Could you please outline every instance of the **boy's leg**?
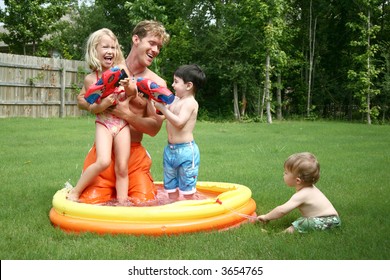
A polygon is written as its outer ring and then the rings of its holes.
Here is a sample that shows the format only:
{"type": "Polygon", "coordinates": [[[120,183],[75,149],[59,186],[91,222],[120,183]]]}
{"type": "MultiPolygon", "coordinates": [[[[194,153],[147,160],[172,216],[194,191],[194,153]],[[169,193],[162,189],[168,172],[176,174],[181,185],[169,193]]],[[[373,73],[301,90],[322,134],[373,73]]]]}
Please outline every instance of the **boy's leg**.
{"type": "Polygon", "coordinates": [[[185,152],[180,153],[183,155],[182,162],[179,169],[179,189],[181,194],[187,199],[192,199],[194,194],[196,191],[196,185],[198,176],[200,160],[200,154],[199,149],[195,142],[190,145],[185,147],[185,152]]]}
{"type": "Polygon", "coordinates": [[[168,193],[169,198],[173,200],[177,200],[179,196],[178,187],[177,168],[174,167],[176,166],[172,166],[173,162],[174,162],[175,156],[174,152],[171,151],[171,149],[170,145],[166,145],[164,149],[163,160],[163,167],[164,185],[164,189],[166,193],[168,193]]]}

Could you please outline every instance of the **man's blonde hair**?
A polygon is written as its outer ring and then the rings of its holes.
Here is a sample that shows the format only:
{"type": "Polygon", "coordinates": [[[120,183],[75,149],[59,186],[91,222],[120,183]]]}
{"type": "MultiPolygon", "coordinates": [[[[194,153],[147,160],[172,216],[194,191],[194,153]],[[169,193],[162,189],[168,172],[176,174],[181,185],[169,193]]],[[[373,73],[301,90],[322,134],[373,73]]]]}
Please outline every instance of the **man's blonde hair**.
{"type": "Polygon", "coordinates": [[[170,35],[167,33],[165,28],[162,23],[152,20],[145,20],[138,23],[133,30],[132,35],[137,35],[140,39],[141,40],[149,34],[158,37],[162,39],[164,45],[168,43],[170,39],[170,35]]]}

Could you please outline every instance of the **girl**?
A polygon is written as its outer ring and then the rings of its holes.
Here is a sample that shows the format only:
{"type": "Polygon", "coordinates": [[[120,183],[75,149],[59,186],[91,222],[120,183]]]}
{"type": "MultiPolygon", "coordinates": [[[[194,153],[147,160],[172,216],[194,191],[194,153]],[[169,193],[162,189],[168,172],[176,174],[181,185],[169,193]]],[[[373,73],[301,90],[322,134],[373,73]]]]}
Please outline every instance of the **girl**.
{"type": "MultiPolygon", "coordinates": [[[[130,155],[130,130],[127,122],[105,111],[108,108],[116,103],[118,99],[129,97],[132,98],[136,96],[137,92],[135,83],[126,78],[120,82],[121,87],[117,87],[113,94],[101,99],[100,103],[96,103],[90,104],[88,110],[96,115],[96,129],[95,140],[97,157],[95,162],[85,169],[76,186],[68,193],[68,200],[77,201],[83,191],[93,179],[110,165],[112,149],[115,156],[116,191],[119,204],[123,205],[128,202],[128,162],[130,155]]],[[[92,72],[85,77],[84,84],[84,91],[97,82],[104,72],[116,65],[124,66],[124,58],[120,48],[118,40],[111,30],[104,28],[95,32],[90,35],[87,42],[85,59],[92,72]]]]}

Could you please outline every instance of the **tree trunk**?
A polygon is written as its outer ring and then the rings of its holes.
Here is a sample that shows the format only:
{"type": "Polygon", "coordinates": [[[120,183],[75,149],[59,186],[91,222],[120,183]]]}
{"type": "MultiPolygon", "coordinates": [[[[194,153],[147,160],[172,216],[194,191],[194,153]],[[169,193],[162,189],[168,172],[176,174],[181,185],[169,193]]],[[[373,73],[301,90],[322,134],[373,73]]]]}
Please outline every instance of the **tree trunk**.
{"type": "Polygon", "coordinates": [[[282,120],[282,106],[281,89],[281,75],[279,72],[277,75],[277,85],[278,83],[277,90],[277,118],[278,120],[282,120]]]}
{"type": "Polygon", "coordinates": [[[315,18],[314,25],[313,29],[312,26],[312,0],[310,2],[310,12],[309,33],[309,71],[308,84],[307,105],[307,114],[308,118],[310,116],[311,106],[311,95],[312,95],[311,91],[312,87],[313,71],[314,58],[315,44],[315,38],[316,28],[317,18],[315,18]]]}
{"type": "MultiPolygon", "coordinates": [[[[370,96],[370,91],[371,89],[370,84],[368,85],[367,94],[367,123],[370,124],[371,124],[371,115],[370,96]]],[[[367,50],[370,50],[371,46],[370,45],[370,29],[371,25],[370,20],[370,9],[368,10],[367,27],[368,31],[367,46],[367,50]]],[[[369,83],[371,82],[370,67],[370,55],[368,55],[367,60],[367,74],[369,81],[369,83]]]]}
{"type": "Polygon", "coordinates": [[[264,94],[266,102],[267,122],[271,124],[272,123],[271,106],[271,100],[270,89],[271,85],[270,80],[270,56],[268,50],[267,52],[266,61],[265,80],[265,84],[264,88],[265,92],[264,94]]]}
{"type": "Polygon", "coordinates": [[[244,116],[246,112],[247,103],[246,94],[246,89],[244,88],[243,90],[241,102],[241,114],[239,115],[244,116]]]}
{"type": "Polygon", "coordinates": [[[235,118],[236,120],[240,120],[241,119],[240,116],[238,100],[238,87],[236,82],[234,82],[233,86],[234,102],[234,112],[235,118]]]}
{"type": "MultiPolygon", "coordinates": [[[[265,89],[264,87],[263,94],[261,97],[260,113],[260,119],[263,120],[264,107],[265,101],[265,89]]],[[[260,94],[261,96],[261,93],[260,94]]]]}

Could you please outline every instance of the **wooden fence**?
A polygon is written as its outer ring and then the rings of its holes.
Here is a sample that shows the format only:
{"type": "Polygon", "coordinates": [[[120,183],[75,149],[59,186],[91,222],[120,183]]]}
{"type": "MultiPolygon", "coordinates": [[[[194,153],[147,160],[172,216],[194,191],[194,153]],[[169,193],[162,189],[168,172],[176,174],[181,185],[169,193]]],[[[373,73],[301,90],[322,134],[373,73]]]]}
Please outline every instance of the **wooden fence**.
{"type": "Polygon", "coordinates": [[[41,117],[46,118],[53,117],[80,116],[84,112],[78,108],[76,98],[83,84],[84,77],[88,69],[85,62],[59,59],[17,55],[0,53],[0,117],[41,117]]]}

